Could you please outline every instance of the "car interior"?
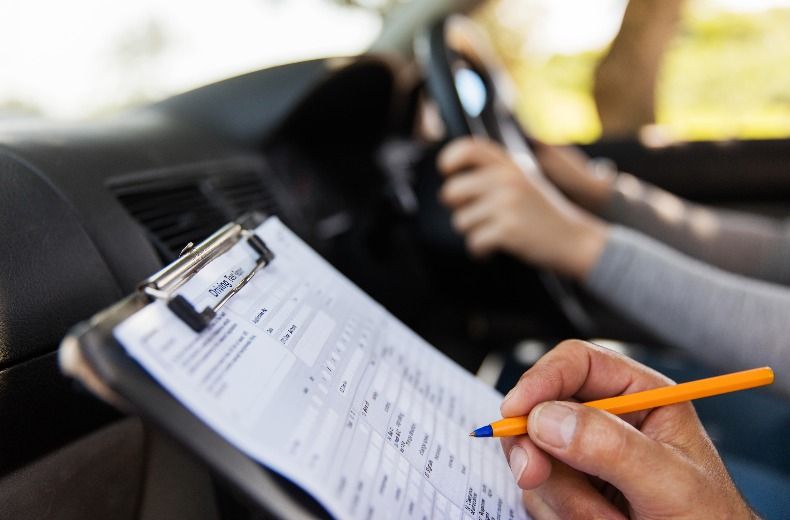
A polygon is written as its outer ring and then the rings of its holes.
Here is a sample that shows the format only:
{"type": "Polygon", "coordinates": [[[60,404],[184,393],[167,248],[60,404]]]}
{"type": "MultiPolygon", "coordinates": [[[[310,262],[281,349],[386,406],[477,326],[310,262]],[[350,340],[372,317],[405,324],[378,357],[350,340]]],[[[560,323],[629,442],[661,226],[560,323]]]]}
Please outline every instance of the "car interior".
{"type": "MultiPolygon", "coordinates": [[[[228,221],[250,212],[275,215],[346,276],[448,356],[503,391],[540,355],[564,337],[602,338],[645,362],[654,361],[669,373],[689,360],[553,273],[540,272],[502,254],[484,261],[470,258],[436,195],[442,181],[436,169],[436,153],[452,137],[481,134],[503,143],[511,153],[530,157],[528,133],[514,119],[512,103],[499,89],[500,64],[468,21],[452,13],[460,8],[440,2],[442,13],[426,12],[397,45],[351,57],[329,57],[271,67],[230,78],[94,121],[71,123],[39,120],[0,125],[0,230],[4,244],[0,272],[0,518],[290,518],[327,516],[323,510],[286,481],[270,474],[269,503],[260,505],[229,485],[180,444],[134,415],[115,409],[60,372],[57,349],[67,330],[132,292],[139,282],[175,259],[188,243],[198,243],[228,221]],[[432,107],[446,130],[439,140],[425,135],[422,119],[432,107]]],[[[635,136],[582,145],[589,156],[610,158],[621,169],[693,201],[780,217],[788,217],[790,139],[679,142],[655,146],[635,136]]],[[[790,460],[742,441],[749,429],[748,420],[715,423],[722,405],[713,403],[699,410],[718,446],[788,475],[790,460]]],[[[786,402],[765,391],[738,400],[746,408],[777,411],[766,441],[782,443],[789,423],[786,402]]]]}

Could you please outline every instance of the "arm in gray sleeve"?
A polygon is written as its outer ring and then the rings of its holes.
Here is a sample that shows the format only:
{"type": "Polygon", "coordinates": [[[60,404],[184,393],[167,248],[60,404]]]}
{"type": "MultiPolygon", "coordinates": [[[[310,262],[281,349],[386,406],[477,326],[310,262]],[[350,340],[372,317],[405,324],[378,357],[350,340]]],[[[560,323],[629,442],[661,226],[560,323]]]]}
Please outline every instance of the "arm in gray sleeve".
{"type": "Polygon", "coordinates": [[[691,203],[627,174],[619,174],[611,197],[601,214],[606,219],[640,231],[688,255],[728,271],[772,282],[790,285],[790,224],[754,215],[722,210],[715,210],[691,203]]]}
{"type": "Polygon", "coordinates": [[[641,234],[619,226],[612,226],[608,240],[601,257],[584,283],[589,291],[663,340],[686,350],[709,365],[726,370],[737,370],[769,365],[777,372],[775,386],[786,395],[790,395],[790,289],[726,272],[693,259],[641,234]]]}

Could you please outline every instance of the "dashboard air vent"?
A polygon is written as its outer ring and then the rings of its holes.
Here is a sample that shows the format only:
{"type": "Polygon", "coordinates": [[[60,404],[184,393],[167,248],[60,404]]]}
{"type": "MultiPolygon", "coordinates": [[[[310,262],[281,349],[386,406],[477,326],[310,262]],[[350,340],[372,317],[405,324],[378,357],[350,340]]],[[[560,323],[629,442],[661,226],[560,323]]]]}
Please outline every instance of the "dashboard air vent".
{"type": "Polygon", "coordinates": [[[224,224],[246,212],[257,211],[269,214],[278,214],[275,197],[264,184],[259,173],[252,171],[193,174],[180,173],[167,176],[161,174],[154,178],[137,178],[114,184],[111,188],[121,203],[145,229],[151,241],[165,261],[173,260],[188,242],[198,243],[224,224]]]}

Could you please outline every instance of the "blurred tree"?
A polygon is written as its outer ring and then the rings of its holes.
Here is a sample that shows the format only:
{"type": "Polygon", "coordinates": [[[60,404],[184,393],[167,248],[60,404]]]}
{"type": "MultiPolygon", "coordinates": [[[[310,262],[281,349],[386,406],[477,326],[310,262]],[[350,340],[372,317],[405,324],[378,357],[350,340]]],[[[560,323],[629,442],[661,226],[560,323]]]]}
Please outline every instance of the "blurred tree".
{"type": "Polygon", "coordinates": [[[17,119],[31,117],[42,116],[43,112],[39,106],[27,100],[12,98],[0,100],[0,120],[7,119],[17,119]]]}
{"type": "Polygon", "coordinates": [[[663,55],[677,28],[684,0],[630,0],[627,6],[621,27],[608,52],[595,69],[593,93],[604,137],[613,137],[634,135],[644,126],[655,122],[656,83],[663,55]]]}

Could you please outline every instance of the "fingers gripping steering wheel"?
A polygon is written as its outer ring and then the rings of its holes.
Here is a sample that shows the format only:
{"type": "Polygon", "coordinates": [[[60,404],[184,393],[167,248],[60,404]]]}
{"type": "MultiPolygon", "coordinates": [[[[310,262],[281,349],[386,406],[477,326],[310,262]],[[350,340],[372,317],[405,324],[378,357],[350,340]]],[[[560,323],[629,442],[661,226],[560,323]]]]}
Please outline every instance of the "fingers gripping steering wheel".
{"type": "MultiPolygon", "coordinates": [[[[437,105],[450,138],[473,135],[482,136],[502,144],[526,174],[542,175],[538,164],[526,140],[524,131],[513,115],[514,90],[484,34],[470,19],[459,15],[452,15],[435,23],[416,43],[417,56],[426,71],[428,91],[437,105]]],[[[592,335],[595,324],[581,304],[573,283],[550,272],[543,271],[540,278],[549,294],[580,333],[592,335]]]]}

